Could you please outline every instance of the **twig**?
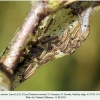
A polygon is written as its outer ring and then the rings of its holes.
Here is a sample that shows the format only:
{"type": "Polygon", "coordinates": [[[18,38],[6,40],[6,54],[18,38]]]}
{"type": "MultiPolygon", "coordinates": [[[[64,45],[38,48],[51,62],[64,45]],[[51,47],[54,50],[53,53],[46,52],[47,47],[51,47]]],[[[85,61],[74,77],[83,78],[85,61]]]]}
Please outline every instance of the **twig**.
{"type": "MultiPolygon", "coordinates": [[[[17,69],[17,65],[19,62],[19,60],[25,45],[27,43],[28,39],[30,36],[30,34],[36,30],[39,24],[44,17],[54,12],[58,9],[62,7],[67,1],[63,1],[63,0],[58,2],[55,0],[56,1],[52,1],[48,0],[50,1],[35,1],[32,3],[32,7],[24,22],[22,26],[17,33],[10,45],[11,45],[8,51],[6,50],[9,48],[5,49],[5,50],[3,54],[4,56],[5,52],[7,53],[5,58],[3,60],[3,56],[0,61],[1,62],[1,66],[0,67],[2,71],[6,73],[6,76],[7,74],[9,78],[13,75],[15,70],[17,69]]],[[[73,1],[75,0],[70,0],[73,1]]]]}
{"type": "MultiPolygon", "coordinates": [[[[7,54],[5,59],[3,60],[1,64],[3,72],[10,74],[9,77],[12,83],[12,89],[13,89],[23,81],[28,78],[34,73],[38,66],[39,66],[59,57],[67,55],[72,53],[78,46],[81,42],[85,40],[88,35],[88,30],[89,32],[88,25],[89,23],[80,22],[78,17],[78,20],[76,15],[72,16],[71,14],[79,14],[81,20],[83,21],[85,17],[86,16],[87,16],[85,20],[86,21],[88,22],[89,20],[90,13],[93,13],[93,11],[97,11],[97,9],[94,9],[100,4],[96,2],[95,1],[92,5],[92,2],[88,3],[87,1],[86,5],[82,5],[82,7],[80,2],[77,3],[79,4],[77,7],[77,4],[72,4],[71,6],[63,7],[66,9],[70,8],[69,12],[67,14],[69,20],[66,23],[67,26],[64,26],[66,31],[63,31],[65,32],[59,34],[58,30],[56,33],[57,36],[52,36],[48,30],[44,28],[39,34],[36,34],[36,31],[39,30],[39,25],[42,19],[46,16],[54,12],[58,9],[62,7],[67,2],[60,2],[58,7],[54,7],[54,9],[52,9],[52,8],[48,2],[36,2],[32,7],[32,8],[27,17],[24,23],[18,32],[16,36],[12,42],[11,43],[10,52],[8,49],[8,54],[7,54]],[[52,40],[58,40],[54,42],[56,43],[51,45],[49,45],[53,48],[48,48],[45,52],[45,48],[42,43],[44,43],[48,44],[48,41],[51,41],[52,44],[52,40]],[[34,32],[36,37],[36,39],[34,39],[34,34],[29,40],[30,35],[33,31],[34,32]],[[83,28],[84,23],[85,24],[87,25],[86,28],[83,28]],[[49,35],[51,36],[49,38],[45,38],[45,37],[49,35]],[[73,20],[71,19],[75,20],[74,22],[70,23],[69,22],[73,20]],[[73,33],[71,38],[69,36],[72,32],[73,33]],[[75,35],[75,33],[77,38],[74,37],[72,36],[75,35]],[[39,52],[34,52],[32,51],[36,50],[39,52]],[[62,44],[61,44],[59,40],[63,41],[62,42],[62,44]],[[75,46],[74,42],[75,44],[77,39],[77,43],[75,46]],[[46,35],[45,36],[43,32],[45,32],[46,35]],[[81,27],[80,28],[80,24],[82,24],[81,27]],[[66,37],[62,38],[64,34],[64,36],[66,37]],[[73,42],[72,40],[74,39],[75,41],[73,42]],[[68,36],[66,36],[67,34],[68,32],[68,36]],[[82,11],[79,10],[82,9],[82,11]],[[70,26],[73,25],[73,27],[70,26]],[[31,54],[31,55],[29,54],[30,52],[31,54]],[[67,45],[68,42],[68,47],[67,45]],[[70,47],[69,45],[70,42],[70,47]]],[[[50,15],[47,19],[46,21],[53,21],[51,20],[52,16],[55,20],[56,18],[57,13],[53,14],[55,15],[50,15]]],[[[45,24],[45,19],[43,22],[43,27],[48,27],[48,23],[45,24]]],[[[63,13],[63,8],[61,10],[63,13]]],[[[61,27],[64,25],[63,23],[61,27]]]]}

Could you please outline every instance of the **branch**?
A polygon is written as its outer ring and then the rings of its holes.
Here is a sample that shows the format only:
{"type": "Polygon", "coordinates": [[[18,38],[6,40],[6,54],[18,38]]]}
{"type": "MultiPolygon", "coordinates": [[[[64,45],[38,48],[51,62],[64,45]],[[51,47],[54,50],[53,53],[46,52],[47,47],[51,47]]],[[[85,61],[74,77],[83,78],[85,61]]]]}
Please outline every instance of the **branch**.
{"type": "Polygon", "coordinates": [[[5,72],[5,74],[10,77],[7,77],[7,81],[9,81],[9,88],[13,89],[17,86],[22,82],[27,79],[32,75],[33,75],[37,68],[43,64],[45,64],[50,61],[66,55],[72,54],[75,50],[75,49],[79,47],[81,43],[82,42],[86,39],[89,33],[89,18],[92,13],[96,11],[99,4],[100,3],[94,2],[77,2],[69,4],[68,2],[63,2],[63,1],[58,3],[57,4],[52,6],[53,3],[49,2],[37,2],[33,3],[31,10],[25,20],[25,21],[22,26],[17,33],[17,34],[11,43],[11,46],[10,46],[6,49],[2,55],[1,60],[1,70],[4,75],[5,72]],[[55,22],[60,16],[61,20],[55,24],[55,22]],[[62,16],[66,16],[66,17],[62,19],[62,16]],[[10,82],[12,83],[10,87],[10,82]],[[58,11],[55,13],[53,12],[58,11]]]}

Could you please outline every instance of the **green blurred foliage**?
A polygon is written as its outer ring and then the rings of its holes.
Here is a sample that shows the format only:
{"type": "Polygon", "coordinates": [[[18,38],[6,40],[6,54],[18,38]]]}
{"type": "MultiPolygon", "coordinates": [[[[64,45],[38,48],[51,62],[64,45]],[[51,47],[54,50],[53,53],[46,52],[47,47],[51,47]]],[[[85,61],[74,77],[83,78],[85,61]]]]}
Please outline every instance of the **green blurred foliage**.
{"type": "MultiPolygon", "coordinates": [[[[89,90],[87,91],[94,90],[100,90],[100,52],[99,54],[100,48],[100,41],[99,43],[100,37],[100,11],[94,15],[91,19],[90,21],[90,25],[91,31],[90,29],[90,34],[86,41],[82,43],[80,48],[76,49],[75,53],[72,55],[66,56],[53,61],[45,65],[40,67],[34,75],[29,79],[20,85],[15,89],[16,91],[20,90],[21,91],[33,91],[31,90],[38,91],[62,91],[70,91],[68,90],[75,91],[82,91],[89,90]]],[[[0,45],[0,52],[4,51],[3,50],[8,44],[11,40],[15,31],[16,31],[18,27],[20,27],[23,22],[25,17],[30,9],[31,5],[30,2],[21,2],[16,1],[18,2],[0,2],[0,45]]]]}

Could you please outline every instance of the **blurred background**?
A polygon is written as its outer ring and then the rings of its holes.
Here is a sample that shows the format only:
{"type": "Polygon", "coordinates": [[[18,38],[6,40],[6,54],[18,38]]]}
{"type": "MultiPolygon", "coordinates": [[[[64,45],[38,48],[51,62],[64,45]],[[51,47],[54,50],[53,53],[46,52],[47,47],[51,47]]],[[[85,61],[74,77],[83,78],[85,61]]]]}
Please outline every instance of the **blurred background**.
{"type": "MultiPolygon", "coordinates": [[[[100,11],[94,15],[91,19],[90,21],[90,25],[91,31],[90,29],[90,34],[86,41],[82,43],[81,47],[77,49],[76,50],[74,54],[60,58],[49,63],[44,66],[41,66],[34,75],[29,79],[20,85],[14,90],[19,91],[33,91],[31,90],[38,91],[81,91],[96,91],[100,90],[100,11]]],[[[11,40],[15,31],[21,26],[31,6],[30,2],[21,2],[16,1],[18,2],[0,2],[0,45],[0,53],[1,53],[11,40]]]]}

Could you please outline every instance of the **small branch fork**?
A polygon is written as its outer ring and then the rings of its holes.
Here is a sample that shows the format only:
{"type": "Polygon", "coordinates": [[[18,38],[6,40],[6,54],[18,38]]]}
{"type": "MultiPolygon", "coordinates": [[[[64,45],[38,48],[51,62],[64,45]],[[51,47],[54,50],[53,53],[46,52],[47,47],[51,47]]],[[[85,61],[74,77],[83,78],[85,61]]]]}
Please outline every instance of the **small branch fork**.
{"type": "MultiPolygon", "coordinates": [[[[34,2],[33,6],[32,6],[31,10],[27,16],[22,26],[19,31],[18,31],[16,36],[15,37],[15,38],[12,43],[11,46],[10,50],[8,54],[3,62],[3,69],[10,73],[12,76],[14,72],[14,71],[16,68],[16,66],[20,57],[22,49],[23,49],[29,37],[33,30],[33,32],[34,32],[43,18],[53,12],[49,12],[52,10],[48,7],[48,2],[44,1],[46,2],[38,1],[40,2],[34,2]]],[[[62,4],[64,3],[63,1],[62,4]]]]}
{"type": "MultiPolygon", "coordinates": [[[[34,4],[33,2],[32,7],[24,22],[22,26],[19,30],[11,43],[11,46],[8,53],[5,58],[2,62],[0,60],[1,65],[0,63],[0,68],[4,73],[5,71],[6,75],[11,76],[13,75],[17,65],[23,49],[25,45],[26,44],[29,37],[31,33],[35,31],[37,28],[42,19],[44,19],[44,17],[54,12],[58,9],[62,7],[67,1],[64,1],[63,0],[58,3],[56,0],[54,1],[53,2],[56,2],[54,4],[56,3],[58,5],[54,5],[52,6],[52,1],[48,0],[50,1],[34,1],[34,4]]],[[[71,0],[71,2],[68,1],[70,3],[76,0],[71,0]]]]}
{"type": "MultiPolygon", "coordinates": [[[[0,69],[1,67],[2,71],[6,73],[6,75],[10,75],[8,76],[9,78],[13,76],[14,74],[15,69],[17,69],[17,65],[23,50],[27,42],[29,37],[30,37],[31,33],[36,31],[41,21],[42,20],[48,15],[52,14],[53,13],[59,9],[63,6],[74,1],[77,1],[75,0],[70,0],[70,1],[68,0],[68,2],[66,1],[62,1],[64,0],[59,1],[59,4],[58,1],[55,0],[55,3],[53,4],[57,3],[57,5],[53,5],[52,7],[52,3],[48,1],[35,1],[33,4],[31,9],[24,22],[22,26],[19,30],[14,38],[14,39],[11,43],[11,45],[10,50],[9,50],[7,55],[6,56],[6,57],[2,62],[0,65],[0,69]]],[[[12,88],[10,87],[8,90],[9,90],[12,88]]],[[[51,1],[53,0],[49,0],[51,1]]],[[[96,4],[95,6],[97,6],[96,4]]],[[[36,71],[36,68],[35,69],[36,71]]]]}

